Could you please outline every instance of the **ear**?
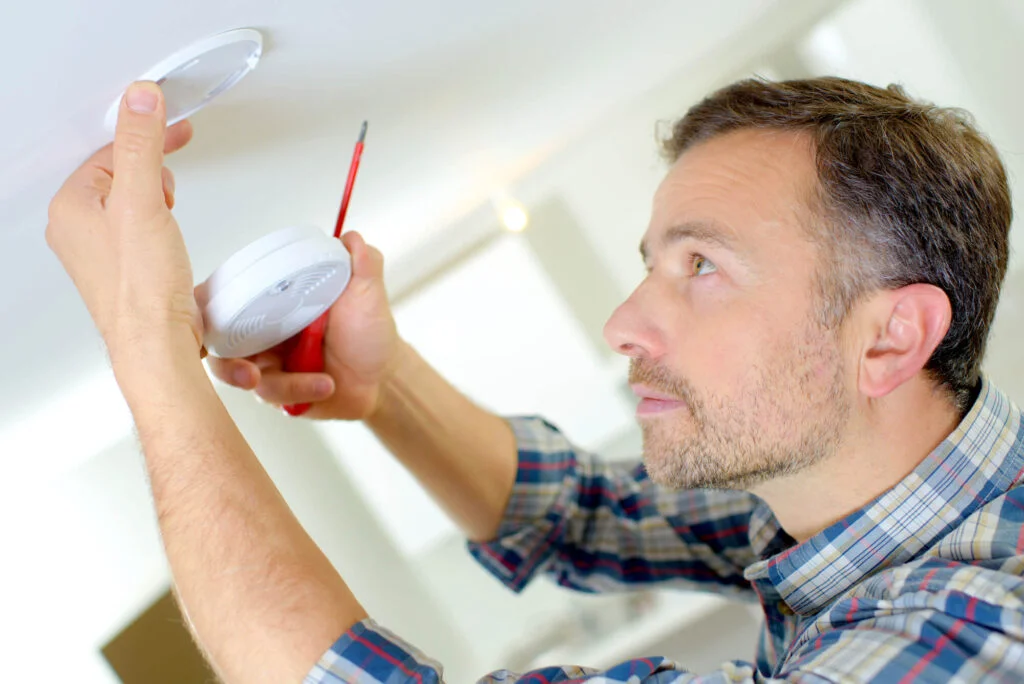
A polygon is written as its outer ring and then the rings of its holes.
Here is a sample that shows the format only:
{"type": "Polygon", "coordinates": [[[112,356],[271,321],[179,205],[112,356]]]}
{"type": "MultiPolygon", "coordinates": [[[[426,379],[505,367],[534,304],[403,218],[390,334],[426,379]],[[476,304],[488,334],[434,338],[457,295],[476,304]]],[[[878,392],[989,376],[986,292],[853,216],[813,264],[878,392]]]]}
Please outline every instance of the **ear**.
{"type": "Polygon", "coordinates": [[[861,358],[861,372],[859,376],[859,389],[866,397],[879,398],[891,392],[921,371],[948,331],[951,321],[951,305],[945,292],[936,286],[918,283],[882,293],[870,308],[868,324],[875,339],[861,358]]]}

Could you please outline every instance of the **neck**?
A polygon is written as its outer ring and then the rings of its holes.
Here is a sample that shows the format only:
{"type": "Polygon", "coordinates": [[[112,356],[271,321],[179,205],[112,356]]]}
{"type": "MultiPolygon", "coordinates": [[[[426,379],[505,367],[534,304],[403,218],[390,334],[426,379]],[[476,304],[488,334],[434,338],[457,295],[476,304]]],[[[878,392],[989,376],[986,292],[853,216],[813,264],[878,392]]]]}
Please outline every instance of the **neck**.
{"type": "Polygon", "coordinates": [[[916,468],[959,424],[961,417],[947,396],[936,391],[929,379],[918,375],[881,399],[862,400],[853,410],[839,449],[833,456],[799,473],[758,485],[750,490],[770,506],[783,529],[800,543],[865,505],[894,486],[916,468]]]}

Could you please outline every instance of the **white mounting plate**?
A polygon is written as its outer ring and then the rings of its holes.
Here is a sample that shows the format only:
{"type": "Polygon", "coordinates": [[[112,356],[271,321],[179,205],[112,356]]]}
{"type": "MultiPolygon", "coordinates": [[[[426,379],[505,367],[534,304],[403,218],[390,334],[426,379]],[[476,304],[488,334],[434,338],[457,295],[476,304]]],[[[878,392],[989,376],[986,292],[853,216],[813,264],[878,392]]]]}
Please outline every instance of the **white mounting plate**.
{"type": "MultiPolygon", "coordinates": [[[[219,33],[187,46],[155,65],[135,80],[156,82],[163,88],[167,106],[168,126],[189,117],[213,99],[233,86],[256,67],[262,54],[263,38],[258,30],[245,28],[219,33]]],[[[121,102],[124,95],[123,91],[108,110],[105,121],[106,129],[112,134],[115,130],[121,102]]]]}
{"type": "Polygon", "coordinates": [[[196,298],[204,319],[204,344],[211,353],[224,358],[246,357],[271,348],[297,334],[331,307],[347,286],[351,273],[350,255],[342,243],[315,227],[297,226],[282,229],[266,235],[235,253],[196,288],[196,298]]]}

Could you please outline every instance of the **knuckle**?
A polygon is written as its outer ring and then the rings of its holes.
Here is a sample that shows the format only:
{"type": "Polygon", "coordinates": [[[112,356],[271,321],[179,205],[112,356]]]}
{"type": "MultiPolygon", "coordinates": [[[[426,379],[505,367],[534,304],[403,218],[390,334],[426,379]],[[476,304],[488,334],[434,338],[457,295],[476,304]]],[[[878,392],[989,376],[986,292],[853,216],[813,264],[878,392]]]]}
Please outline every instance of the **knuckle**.
{"type": "Polygon", "coordinates": [[[130,159],[139,157],[152,146],[152,140],[149,136],[139,131],[127,130],[121,131],[117,139],[117,147],[122,154],[130,159]]]}
{"type": "Polygon", "coordinates": [[[263,376],[253,391],[260,399],[267,403],[271,403],[275,404],[282,403],[289,398],[291,393],[287,385],[281,382],[279,378],[269,377],[263,376]]]}
{"type": "Polygon", "coordinates": [[[281,406],[278,402],[272,400],[256,392],[253,393],[258,403],[269,406],[281,406]]]}
{"type": "Polygon", "coordinates": [[[282,359],[280,355],[272,352],[262,352],[248,359],[260,372],[273,371],[280,369],[282,365],[282,359]]]}
{"type": "Polygon", "coordinates": [[[51,250],[55,250],[56,242],[55,230],[51,221],[46,227],[44,235],[46,243],[51,250]]]}
{"type": "Polygon", "coordinates": [[[229,382],[230,380],[230,372],[225,362],[221,359],[211,356],[207,356],[207,362],[211,371],[215,377],[222,381],[229,382]]]}
{"type": "MultiPolygon", "coordinates": [[[[63,214],[66,203],[64,192],[58,192],[52,199],[48,207],[48,220],[51,225],[58,222],[63,214]]],[[[47,233],[50,230],[48,226],[47,233]]]]}
{"type": "Polygon", "coordinates": [[[107,201],[108,211],[122,222],[128,224],[147,221],[156,218],[161,208],[166,206],[162,190],[152,194],[135,189],[129,190],[121,187],[120,191],[116,190],[112,191],[107,201]]]}
{"type": "Polygon", "coordinates": [[[48,208],[47,224],[44,235],[47,245],[53,250],[59,241],[64,223],[64,217],[67,212],[65,208],[67,201],[62,194],[58,194],[51,202],[48,208]]]}
{"type": "Polygon", "coordinates": [[[261,382],[253,391],[256,397],[263,403],[276,403],[276,398],[273,393],[268,388],[265,383],[261,382]]]}

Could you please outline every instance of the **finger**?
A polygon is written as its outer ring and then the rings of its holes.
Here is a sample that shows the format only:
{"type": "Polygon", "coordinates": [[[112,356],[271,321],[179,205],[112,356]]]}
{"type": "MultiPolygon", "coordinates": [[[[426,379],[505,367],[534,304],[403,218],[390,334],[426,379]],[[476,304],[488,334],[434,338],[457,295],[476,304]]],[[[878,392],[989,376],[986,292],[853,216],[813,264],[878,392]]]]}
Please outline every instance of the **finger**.
{"type": "Polygon", "coordinates": [[[162,174],[163,192],[168,209],[173,209],[175,201],[175,197],[174,193],[175,189],[175,181],[173,173],[168,168],[164,167],[162,170],[162,174]]]}
{"type": "MultiPolygon", "coordinates": [[[[183,120],[166,129],[166,138],[164,146],[164,153],[168,154],[178,151],[191,141],[193,134],[193,128],[189,120],[183,120]]],[[[113,144],[108,144],[99,150],[82,165],[80,171],[85,170],[91,173],[98,168],[110,178],[113,174],[113,144]]]]}
{"type": "Polygon", "coordinates": [[[158,213],[164,205],[161,189],[165,138],[165,112],[164,99],[159,86],[151,82],[138,82],[129,87],[121,103],[113,148],[113,178],[110,201],[143,216],[158,213]]]}
{"type": "Polygon", "coordinates": [[[383,278],[383,255],[377,250],[366,243],[358,232],[351,231],[342,236],[343,243],[349,251],[352,261],[352,278],[357,279],[383,278]]]}
{"type": "Polygon", "coordinates": [[[272,404],[284,405],[289,404],[312,403],[326,400],[334,393],[335,385],[331,376],[323,373],[297,373],[271,372],[262,374],[260,381],[255,390],[256,394],[265,401],[272,404]]]}
{"type": "MultiPolygon", "coordinates": [[[[90,196],[99,197],[104,203],[110,192],[113,170],[113,145],[109,144],[99,150],[69,177],[67,185],[83,190],[90,196]]],[[[184,120],[167,129],[164,149],[165,155],[174,152],[188,144],[193,134],[193,129],[189,120],[184,120]]],[[[173,208],[174,196],[173,188],[168,199],[165,181],[164,188],[164,196],[169,208],[173,208]]]]}
{"type": "Polygon", "coordinates": [[[191,140],[193,136],[193,128],[190,122],[186,119],[179,122],[166,129],[166,137],[164,145],[164,154],[170,154],[176,152],[187,145],[191,140]]]}
{"type": "Polygon", "coordinates": [[[248,359],[258,368],[261,373],[279,371],[282,369],[284,356],[280,349],[281,344],[277,347],[254,355],[248,359]]]}
{"type": "Polygon", "coordinates": [[[226,359],[209,355],[208,362],[211,372],[216,378],[225,383],[246,390],[254,389],[260,381],[261,375],[260,370],[251,361],[244,359],[226,359]]]}

